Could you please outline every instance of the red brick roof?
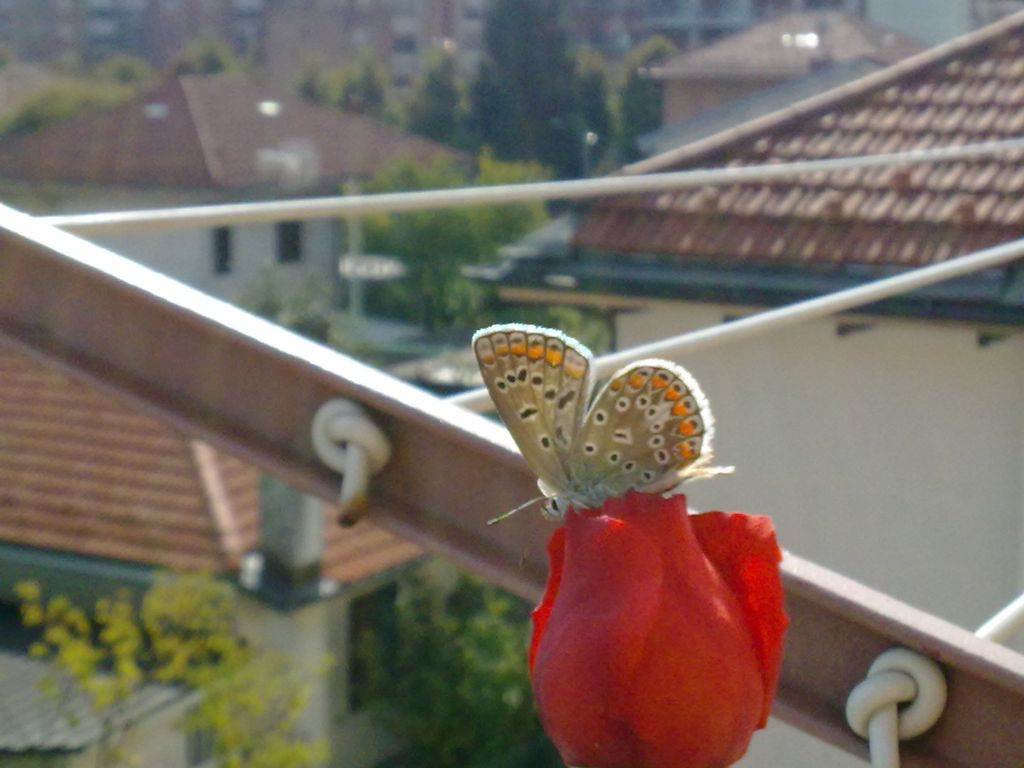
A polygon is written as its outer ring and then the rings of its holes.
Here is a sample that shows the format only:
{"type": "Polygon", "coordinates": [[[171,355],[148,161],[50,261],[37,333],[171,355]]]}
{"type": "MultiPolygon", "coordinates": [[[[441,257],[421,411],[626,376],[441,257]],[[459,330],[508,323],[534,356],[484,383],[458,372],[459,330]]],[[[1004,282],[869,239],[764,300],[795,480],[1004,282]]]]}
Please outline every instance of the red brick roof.
{"type": "MultiPolygon", "coordinates": [[[[1024,235],[1024,152],[989,159],[819,173],[786,180],[601,199],[590,208],[576,231],[575,244],[604,251],[658,254],[705,261],[775,263],[834,263],[925,265],[1024,235]]],[[[1002,21],[829,92],[728,131],[628,167],[625,173],[652,173],[700,167],[734,166],[901,151],[1024,136],[1024,13],[1002,21]]]]}
{"type": "MultiPolygon", "coordinates": [[[[217,573],[238,569],[242,555],[257,547],[259,532],[259,472],[251,466],[196,441],[10,349],[0,346],[0,540],[8,543],[170,568],[201,569],[217,573]]],[[[355,581],[421,554],[417,547],[366,522],[349,529],[338,528],[329,514],[322,575],[344,582],[355,581]]]]}
{"type": "Polygon", "coordinates": [[[167,80],[154,90],[114,108],[85,114],[18,139],[0,144],[0,176],[17,180],[199,189],[238,189],[269,182],[265,171],[261,171],[258,159],[261,153],[291,149],[315,158],[320,185],[335,186],[344,178],[369,176],[402,155],[425,161],[441,156],[455,157],[455,151],[440,144],[411,135],[369,117],[316,106],[287,93],[234,76],[205,77],[189,76],[167,80]]]}
{"type": "Polygon", "coordinates": [[[699,48],[678,54],[652,70],[652,75],[659,79],[692,78],[748,78],[760,80],[794,77],[806,74],[821,63],[865,59],[888,65],[923,50],[923,44],[903,34],[840,11],[789,13],[773,18],[699,48]]]}

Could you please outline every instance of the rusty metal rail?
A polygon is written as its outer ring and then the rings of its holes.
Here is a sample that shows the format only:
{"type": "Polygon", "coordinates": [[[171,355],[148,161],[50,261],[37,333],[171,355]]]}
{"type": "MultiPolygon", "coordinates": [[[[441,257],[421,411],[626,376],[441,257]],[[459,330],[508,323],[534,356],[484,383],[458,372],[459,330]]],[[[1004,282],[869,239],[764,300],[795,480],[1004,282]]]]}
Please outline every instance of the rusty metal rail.
{"type": "MultiPolygon", "coordinates": [[[[487,519],[536,493],[533,480],[505,431],[495,423],[191,289],[114,254],[0,206],[0,341],[66,370],[69,374],[115,395],[193,435],[249,461],[308,492],[329,499],[337,495],[338,479],[317,461],[308,433],[313,414],[326,399],[342,396],[362,402],[391,438],[395,454],[385,470],[373,479],[371,514],[376,520],[524,596],[535,599],[542,587],[545,569],[543,546],[549,528],[534,515],[520,515],[495,528],[484,525],[487,519]]],[[[903,644],[943,663],[951,687],[947,711],[933,731],[903,746],[903,765],[922,768],[1011,768],[1024,765],[1024,657],[790,554],[783,564],[791,626],[776,712],[782,719],[862,756],[865,745],[846,728],[843,713],[847,695],[879,652],[903,644]]]]}

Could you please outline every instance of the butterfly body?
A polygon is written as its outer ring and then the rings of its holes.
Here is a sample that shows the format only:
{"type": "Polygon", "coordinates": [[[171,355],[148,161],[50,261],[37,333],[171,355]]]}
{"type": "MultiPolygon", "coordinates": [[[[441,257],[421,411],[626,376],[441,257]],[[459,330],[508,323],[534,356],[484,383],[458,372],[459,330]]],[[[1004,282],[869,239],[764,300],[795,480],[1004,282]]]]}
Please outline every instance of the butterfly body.
{"type": "Polygon", "coordinates": [[[499,413],[531,468],[538,474],[541,491],[549,498],[546,513],[560,518],[568,507],[593,508],[632,489],[652,493],[666,493],[688,477],[706,472],[713,422],[706,400],[695,380],[679,365],[665,360],[642,360],[617,371],[589,403],[593,382],[593,356],[583,345],[558,331],[522,324],[502,324],[483,329],[473,336],[473,345],[485,383],[499,413]]]}

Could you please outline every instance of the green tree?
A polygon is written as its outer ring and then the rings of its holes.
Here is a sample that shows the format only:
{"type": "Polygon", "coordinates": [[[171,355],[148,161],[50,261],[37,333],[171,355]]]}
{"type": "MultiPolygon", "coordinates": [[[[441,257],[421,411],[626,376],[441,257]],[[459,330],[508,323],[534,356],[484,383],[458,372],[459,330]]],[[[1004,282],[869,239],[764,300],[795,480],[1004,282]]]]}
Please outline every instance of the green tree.
{"type": "Polygon", "coordinates": [[[177,76],[227,74],[243,71],[243,64],[226,41],[215,35],[205,35],[188,42],[171,66],[171,74],[177,76]]]}
{"type": "Polygon", "coordinates": [[[553,169],[559,177],[575,176],[580,170],[582,123],[574,100],[574,67],[560,23],[560,0],[495,0],[485,18],[485,60],[471,91],[473,121],[480,143],[492,147],[499,158],[507,160],[536,160],[553,169]]]}
{"type": "Polygon", "coordinates": [[[661,84],[648,76],[649,68],[664,61],[676,52],[675,46],[667,38],[655,36],[636,47],[625,57],[624,68],[626,75],[620,98],[620,150],[624,161],[632,160],[640,156],[635,142],[638,137],[659,127],[662,119],[663,97],[661,84]]]}
{"type": "Polygon", "coordinates": [[[598,165],[613,142],[615,129],[613,116],[610,104],[610,92],[607,68],[607,63],[598,53],[588,50],[582,50],[576,55],[575,98],[582,125],[581,150],[584,158],[581,169],[586,176],[598,165]]]}
{"type": "Polygon", "coordinates": [[[0,45],[0,71],[12,64],[16,59],[16,53],[13,47],[8,44],[4,43],[0,45]]]}
{"type": "Polygon", "coordinates": [[[321,58],[315,55],[307,55],[303,60],[296,78],[295,87],[296,91],[303,99],[322,106],[336,106],[340,101],[341,84],[344,77],[342,70],[325,66],[321,58]]]}
{"type": "Polygon", "coordinates": [[[239,305],[253,313],[304,336],[372,364],[382,365],[387,363],[364,338],[358,321],[340,309],[332,286],[319,279],[311,278],[296,288],[287,288],[275,269],[266,269],[243,291],[238,300],[239,305]]]}
{"type": "Polygon", "coordinates": [[[181,726],[212,735],[214,754],[220,768],[306,768],[324,759],[324,745],[307,741],[296,725],[310,695],[306,675],[280,655],[248,644],[237,632],[235,593],[230,586],[203,575],[164,575],[159,576],[137,607],[127,590],[97,601],[91,615],[60,595],[44,601],[39,585],[27,581],[16,586],[24,625],[39,629],[42,635],[29,652],[52,663],[54,674],[48,679],[50,692],[58,697],[72,686],[84,693],[105,725],[100,744],[100,765],[117,766],[132,760],[123,743],[125,734],[114,715],[145,685],[153,682],[186,686],[201,693],[199,703],[181,726]]]}
{"type": "Polygon", "coordinates": [[[533,710],[525,658],[528,629],[528,609],[522,602],[472,577],[459,574],[453,588],[446,591],[421,570],[406,579],[401,586],[397,608],[397,640],[387,644],[369,632],[357,638],[357,650],[368,671],[371,711],[381,723],[405,742],[407,758],[396,765],[420,768],[464,768],[468,766],[551,766],[561,765],[553,749],[547,744],[533,710]]]}
{"type": "Polygon", "coordinates": [[[465,143],[462,98],[458,81],[454,56],[448,52],[436,51],[429,57],[425,73],[416,83],[411,99],[408,112],[408,128],[413,132],[436,141],[451,145],[460,145],[465,143]]]}
{"type": "MultiPolygon", "coordinates": [[[[398,256],[405,261],[408,271],[406,279],[374,289],[374,306],[385,314],[418,321],[427,331],[438,331],[453,325],[474,325],[484,296],[482,289],[465,279],[461,272],[463,266],[493,256],[499,246],[522,236],[546,220],[541,204],[488,208],[446,209],[367,217],[364,228],[366,249],[370,252],[398,256]]],[[[426,166],[410,160],[400,160],[374,177],[367,185],[367,192],[387,192],[461,187],[473,183],[453,161],[440,160],[426,166]]],[[[480,184],[510,183],[542,178],[543,172],[540,165],[502,162],[485,152],[481,157],[475,183],[480,184]]]]}
{"type": "Polygon", "coordinates": [[[130,98],[134,91],[127,86],[111,83],[69,82],[56,85],[39,92],[21,102],[20,106],[0,121],[0,136],[8,137],[31,133],[66,120],[88,110],[110,108],[130,98]]]}
{"type": "Polygon", "coordinates": [[[345,69],[342,75],[338,106],[344,110],[381,118],[385,117],[387,110],[387,92],[389,85],[388,71],[380,64],[372,50],[363,48],[356,63],[345,69]]]}
{"type": "Polygon", "coordinates": [[[143,86],[153,80],[155,73],[146,61],[138,57],[123,53],[115,53],[99,61],[93,68],[93,74],[99,80],[116,82],[124,85],[138,87],[143,86]]]}

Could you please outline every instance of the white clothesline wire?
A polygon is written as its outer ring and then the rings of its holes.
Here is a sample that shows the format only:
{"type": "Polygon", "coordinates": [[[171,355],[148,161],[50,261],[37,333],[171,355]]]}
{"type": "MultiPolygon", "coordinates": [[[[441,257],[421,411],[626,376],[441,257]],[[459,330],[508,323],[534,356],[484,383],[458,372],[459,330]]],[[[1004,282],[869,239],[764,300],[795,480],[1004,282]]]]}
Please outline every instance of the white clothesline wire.
{"type": "Polygon", "coordinates": [[[517,203],[555,199],[578,199],[664,190],[773,180],[804,174],[863,168],[971,159],[1024,149],[1023,137],[1003,140],[862,156],[637,175],[409,192],[330,197],[41,217],[43,222],[80,234],[150,231],[184,228],[225,226],[458,207],[517,203]]]}

